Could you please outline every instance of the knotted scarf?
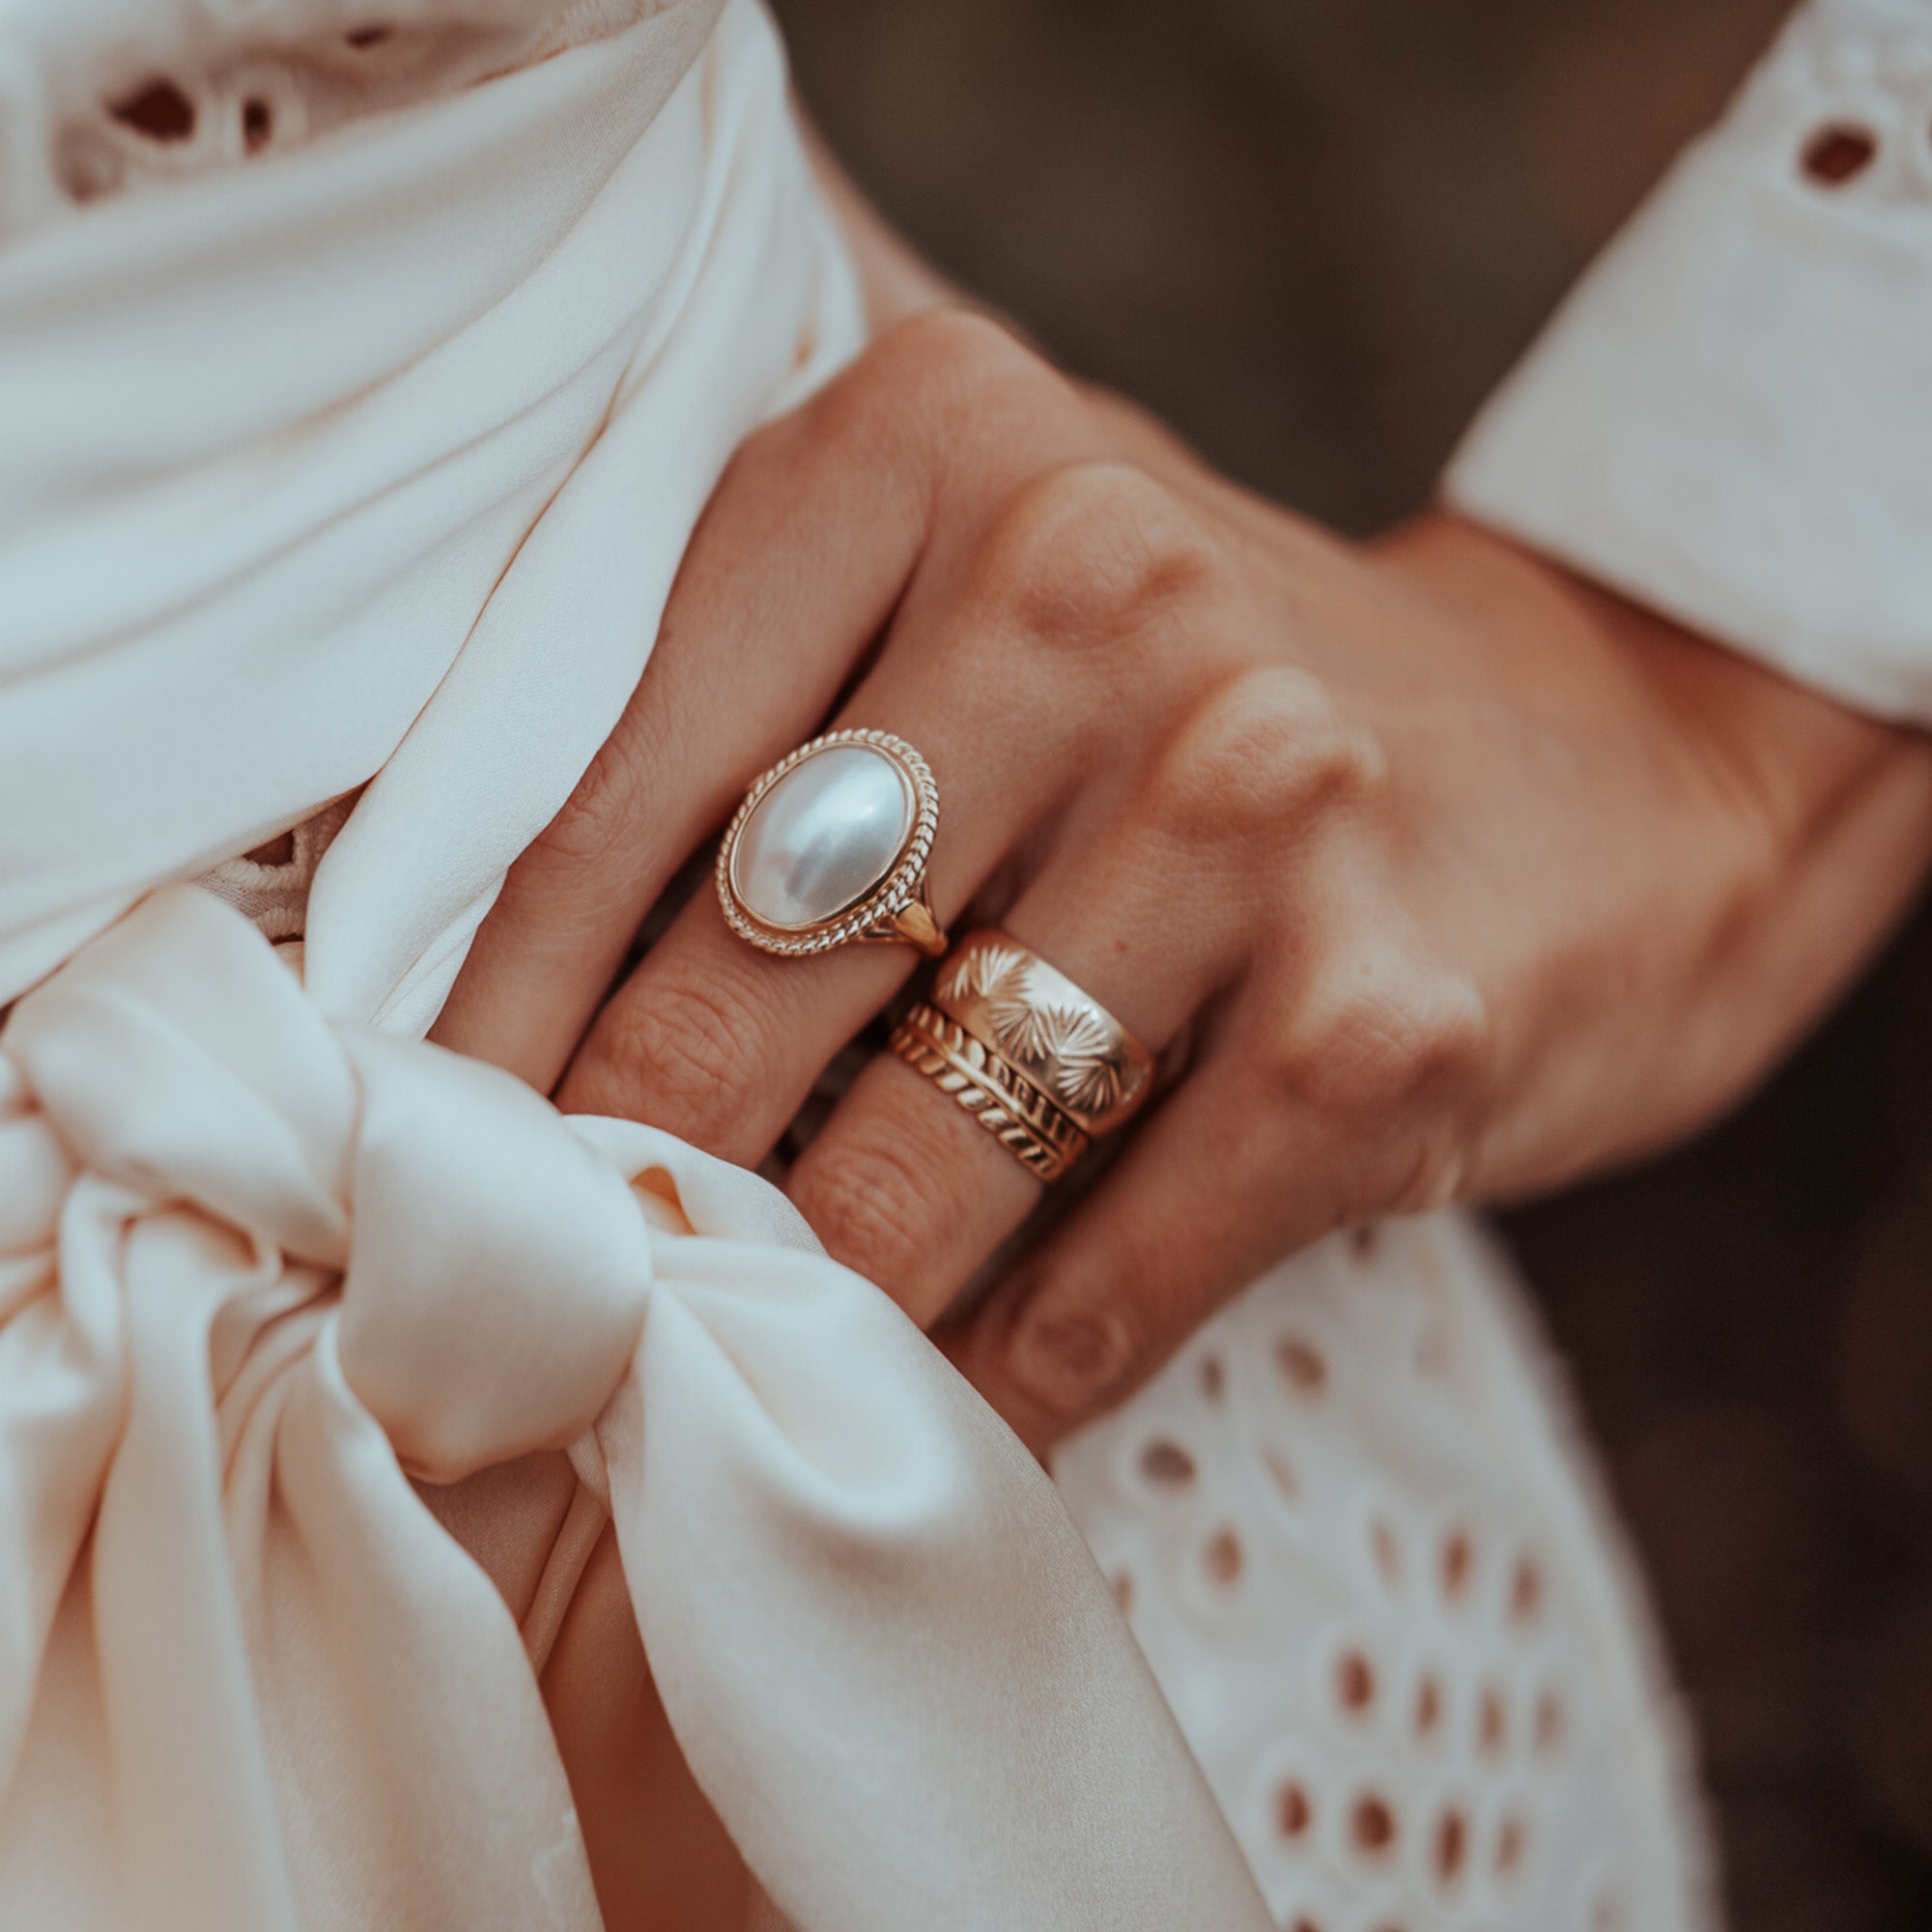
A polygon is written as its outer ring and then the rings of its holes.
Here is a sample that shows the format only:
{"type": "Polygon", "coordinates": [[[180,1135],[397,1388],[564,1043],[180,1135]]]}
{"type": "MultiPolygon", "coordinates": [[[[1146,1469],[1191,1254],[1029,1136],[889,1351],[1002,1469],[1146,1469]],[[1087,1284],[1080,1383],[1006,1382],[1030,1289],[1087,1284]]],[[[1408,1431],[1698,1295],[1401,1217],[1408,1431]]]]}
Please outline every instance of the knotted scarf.
{"type": "Polygon", "coordinates": [[[735,440],[856,339],[852,295],[808,194],[768,27],[749,6],[673,0],[521,71],[351,127],[288,156],[92,208],[0,251],[0,1000],[17,997],[0,1037],[0,1920],[11,1932],[591,1929],[600,1910],[575,1730],[610,1719],[544,1677],[559,1649],[639,1638],[688,1765],[775,1905],[804,1932],[1263,1926],[1265,1916],[1198,1774],[1047,1479],[884,1294],[828,1261],[778,1193],[635,1123],[562,1118],[508,1077],[419,1042],[506,866],[565,797],[636,683],[689,526],[735,440]],[[362,786],[317,876],[298,962],[185,878],[362,786]]]}

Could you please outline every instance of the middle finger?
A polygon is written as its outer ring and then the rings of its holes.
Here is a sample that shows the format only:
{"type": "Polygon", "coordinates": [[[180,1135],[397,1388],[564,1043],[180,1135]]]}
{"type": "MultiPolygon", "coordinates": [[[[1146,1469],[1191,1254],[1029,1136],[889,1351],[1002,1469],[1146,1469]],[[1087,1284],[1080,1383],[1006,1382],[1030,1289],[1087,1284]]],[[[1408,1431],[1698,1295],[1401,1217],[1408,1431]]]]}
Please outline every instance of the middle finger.
{"type": "MultiPolygon", "coordinates": [[[[995,533],[957,596],[914,588],[878,662],[834,724],[881,728],[905,738],[929,761],[940,794],[940,823],[929,866],[930,899],[942,927],[957,918],[997,867],[1090,775],[1099,746],[1122,731],[1121,714],[1096,701],[1101,686],[1129,691],[1141,705],[1160,701],[1150,639],[1093,635],[1114,619],[1061,608],[1027,591],[1037,576],[1014,567],[1009,542],[995,533]]],[[[661,1126],[724,1158],[753,1165],[770,1150],[833,1057],[888,1001],[918,962],[911,947],[852,945],[799,959],[768,955],[732,934],[708,890],[688,906],[598,1017],[558,1091],[566,1110],[618,1114],[661,1126]]]]}
{"type": "MultiPolygon", "coordinates": [[[[1071,818],[1064,838],[1005,920],[1009,934],[1071,981],[1075,992],[1031,984],[1023,961],[1009,975],[994,952],[983,1022],[1011,1028],[1010,1040],[1066,1041],[1058,1064],[1023,1071],[1054,1100],[1076,1106],[1093,1076],[1105,1077],[1109,1047],[1079,1005],[1082,994],[1156,1053],[1164,1053],[1192,1017],[1240,968],[1251,899],[1350,751],[1326,726],[1316,686],[1284,668],[1236,680],[1197,702],[1124,797],[1099,799],[1071,818]],[[1051,1090],[1063,1075],[1075,1083],[1057,1095],[1051,1090]]],[[[983,1109],[970,1081],[960,1097],[895,1056],[883,1056],[867,1069],[797,1163],[788,1191],[833,1255],[885,1287],[922,1326],[937,1321],[1037,1203],[1042,1183],[988,1125],[1009,1125],[1011,1112],[983,1109]]]]}

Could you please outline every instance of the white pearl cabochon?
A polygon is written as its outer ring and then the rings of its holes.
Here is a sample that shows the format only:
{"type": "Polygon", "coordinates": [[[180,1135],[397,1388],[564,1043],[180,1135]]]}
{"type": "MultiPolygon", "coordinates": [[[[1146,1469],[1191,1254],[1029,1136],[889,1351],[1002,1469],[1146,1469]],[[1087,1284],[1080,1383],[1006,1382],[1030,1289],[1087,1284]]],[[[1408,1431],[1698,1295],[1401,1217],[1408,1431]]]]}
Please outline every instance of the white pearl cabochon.
{"type": "Polygon", "coordinates": [[[846,744],[813,753],[774,783],[742,825],[730,859],[730,880],[738,899],[755,919],[777,929],[802,929],[836,917],[874,892],[895,868],[914,831],[918,803],[911,780],[895,759],[869,746],[846,744]]]}

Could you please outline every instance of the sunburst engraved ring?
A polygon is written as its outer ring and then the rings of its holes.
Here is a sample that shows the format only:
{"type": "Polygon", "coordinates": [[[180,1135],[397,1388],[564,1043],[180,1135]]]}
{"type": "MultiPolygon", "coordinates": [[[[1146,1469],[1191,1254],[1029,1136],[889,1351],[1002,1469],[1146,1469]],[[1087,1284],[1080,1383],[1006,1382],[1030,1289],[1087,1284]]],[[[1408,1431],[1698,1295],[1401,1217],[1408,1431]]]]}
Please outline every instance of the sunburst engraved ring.
{"type": "Polygon", "coordinates": [[[947,941],[931,911],[925,867],[938,826],[938,791],[927,762],[907,742],[880,729],[848,729],[821,736],[794,752],[760,777],[749,791],[726,831],[717,861],[716,885],[724,916],[737,935],[767,952],[789,957],[811,955],[852,942],[903,942],[933,957],[944,953],[947,941]]]}
{"type": "Polygon", "coordinates": [[[1094,1138],[1122,1124],[1146,1098],[1154,1072],[1154,1057],[1119,1020],[1064,975],[1003,930],[982,928],[961,941],[942,966],[930,998],[909,1013],[892,1041],[899,1056],[931,1078],[1043,1179],[1056,1179],[1094,1138]]]}

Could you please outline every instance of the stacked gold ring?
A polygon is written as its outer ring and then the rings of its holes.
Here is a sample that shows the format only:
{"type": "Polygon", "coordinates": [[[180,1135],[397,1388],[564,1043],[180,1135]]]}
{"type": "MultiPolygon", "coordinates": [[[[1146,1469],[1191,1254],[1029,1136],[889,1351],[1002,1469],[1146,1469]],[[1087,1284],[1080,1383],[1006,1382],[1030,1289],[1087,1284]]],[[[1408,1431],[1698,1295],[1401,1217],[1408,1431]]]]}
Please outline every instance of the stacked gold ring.
{"type": "Polygon", "coordinates": [[[916,1004],[893,1034],[892,1046],[901,1059],[930,1079],[1042,1180],[1057,1180],[1096,1137],[1122,1123],[1145,1098],[1154,1070],[1153,1057],[1129,1030],[1067,978],[1003,930],[988,928],[970,933],[946,959],[928,1000],[916,1004]]]}

